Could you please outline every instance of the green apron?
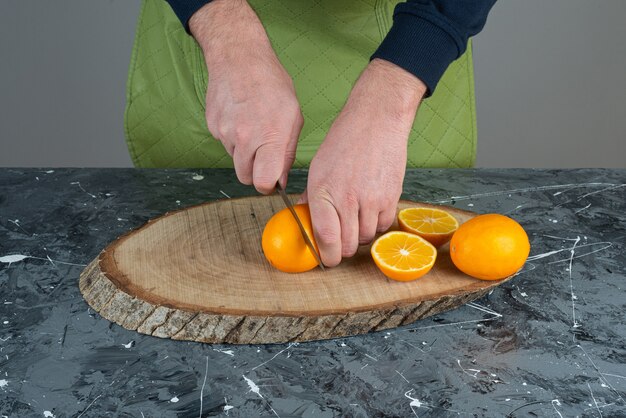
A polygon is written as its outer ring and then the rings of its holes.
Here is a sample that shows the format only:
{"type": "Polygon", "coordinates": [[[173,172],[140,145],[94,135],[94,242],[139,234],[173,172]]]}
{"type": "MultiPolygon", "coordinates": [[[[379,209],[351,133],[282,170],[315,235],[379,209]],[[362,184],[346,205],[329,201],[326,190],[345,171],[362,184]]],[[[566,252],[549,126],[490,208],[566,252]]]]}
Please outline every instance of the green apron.
{"type": "MultiPolygon", "coordinates": [[[[205,96],[208,76],[202,52],[193,38],[187,34],[165,0],[143,0],[132,55],[127,86],[127,102],[125,114],[125,134],[131,158],[137,167],[179,167],[183,168],[232,167],[232,161],[220,143],[212,138],[207,129],[205,118],[205,96]]],[[[391,26],[393,9],[399,0],[361,0],[357,1],[315,0],[248,0],[263,22],[279,59],[293,79],[305,121],[298,145],[295,167],[307,167],[347,98],[354,83],[391,26]]],[[[409,138],[407,166],[412,167],[471,167],[475,161],[476,138],[473,68],[470,44],[466,53],[450,65],[433,95],[422,103],[409,138]]]]}

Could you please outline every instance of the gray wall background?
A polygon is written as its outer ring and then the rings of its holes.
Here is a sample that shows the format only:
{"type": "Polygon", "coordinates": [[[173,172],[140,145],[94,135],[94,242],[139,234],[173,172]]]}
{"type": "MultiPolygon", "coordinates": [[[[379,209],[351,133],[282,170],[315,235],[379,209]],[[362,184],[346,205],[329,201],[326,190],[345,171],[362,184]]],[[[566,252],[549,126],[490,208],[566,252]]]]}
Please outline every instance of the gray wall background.
{"type": "MultiPolygon", "coordinates": [[[[479,143],[477,167],[626,167],[626,1],[620,0],[516,0],[500,0],[493,9],[484,31],[474,39],[479,143]]],[[[132,166],[124,144],[123,121],[126,76],[139,6],[139,0],[57,0],[0,0],[0,166],[132,166]]]]}

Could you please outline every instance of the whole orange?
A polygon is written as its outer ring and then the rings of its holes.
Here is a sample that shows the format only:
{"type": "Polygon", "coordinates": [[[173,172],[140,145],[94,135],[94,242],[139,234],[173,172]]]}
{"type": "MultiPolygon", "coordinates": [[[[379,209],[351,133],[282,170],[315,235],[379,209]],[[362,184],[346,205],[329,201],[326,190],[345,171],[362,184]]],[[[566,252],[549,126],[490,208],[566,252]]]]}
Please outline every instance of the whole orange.
{"type": "Polygon", "coordinates": [[[484,280],[499,280],[516,273],[524,264],[530,252],[530,245],[528,237],[522,226],[514,220],[506,216],[498,214],[486,214],[477,216],[462,224],[454,234],[450,242],[450,255],[455,266],[465,273],[473,277],[484,280]]]}
{"type": "MultiPolygon", "coordinates": [[[[282,271],[290,273],[295,273],[304,272],[315,268],[318,264],[314,255],[308,247],[293,216],[287,207],[274,215],[267,223],[264,229],[262,237],[262,248],[265,256],[272,266],[282,271]]],[[[317,250],[317,245],[315,242],[308,204],[301,204],[293,206],[308,236],[317,250]]]]}

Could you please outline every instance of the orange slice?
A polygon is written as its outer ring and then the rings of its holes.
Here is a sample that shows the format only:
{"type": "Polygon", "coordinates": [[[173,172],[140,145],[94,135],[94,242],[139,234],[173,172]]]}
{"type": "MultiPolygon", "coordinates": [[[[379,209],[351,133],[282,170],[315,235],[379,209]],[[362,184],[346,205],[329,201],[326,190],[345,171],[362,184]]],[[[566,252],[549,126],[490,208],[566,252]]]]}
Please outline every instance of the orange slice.
{"type": "Polygon", "coordinates": [[[443,210],[435,208],[417,207],[419,208],[407,208],[400,211],[398,215],[398,222],[402,230],[408,232],[421,236],[436,247],[440,247],[451,239],[452,236],[459,226],[458,221],[449,213],[443,210]]]}
{"type": "Polygon", "coordinates": [[[388,277],[394,280],[401,281],[410,281],[421,277],[430,271],[434,264],[437,256],[437,251],[435,247],[427,241],[419,236],[409,233],[401,231],[393,231],[385,234],[376,239],[371,248],[371,253],[375,263],[382,272],[388,277]]]}

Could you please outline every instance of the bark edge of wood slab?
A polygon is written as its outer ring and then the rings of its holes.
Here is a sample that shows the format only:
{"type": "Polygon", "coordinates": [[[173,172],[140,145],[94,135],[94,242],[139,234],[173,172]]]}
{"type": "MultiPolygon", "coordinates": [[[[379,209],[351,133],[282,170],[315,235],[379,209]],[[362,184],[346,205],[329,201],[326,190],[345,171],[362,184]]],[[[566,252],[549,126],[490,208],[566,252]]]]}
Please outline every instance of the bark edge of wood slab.
{"type": "MultiPolygon", "coordinates": [[[[260,241],[264,225],[274,213],[284,207],[278,196],[259,196],[215,201],[167,213],[120,237],[103,250],[81,273],[79,281],[80,290],[88,304],[103,317],[127,329],[158,337],[209,343],[256,344],[296,342],[344,337],[397,327],[457,307],[480,297],[509,278],[498,281],[483,281],[471,278],[456,269],[450,260],[447,244],[439,250],[437,262],[429,274],[413,282],[403,283],[387,279],[376,267],[369,253],[369,246],[362,247],[354,258],[343,261],[340,266],[323,272],[318,268],[306,273],[290,274],[277,271],[263,257],[260,241]]],[[[472,212],[445,207],[462,223],[477,215],[472,212]]],[[[433,205],[403,200],[398,208],[433,205]]]]}

